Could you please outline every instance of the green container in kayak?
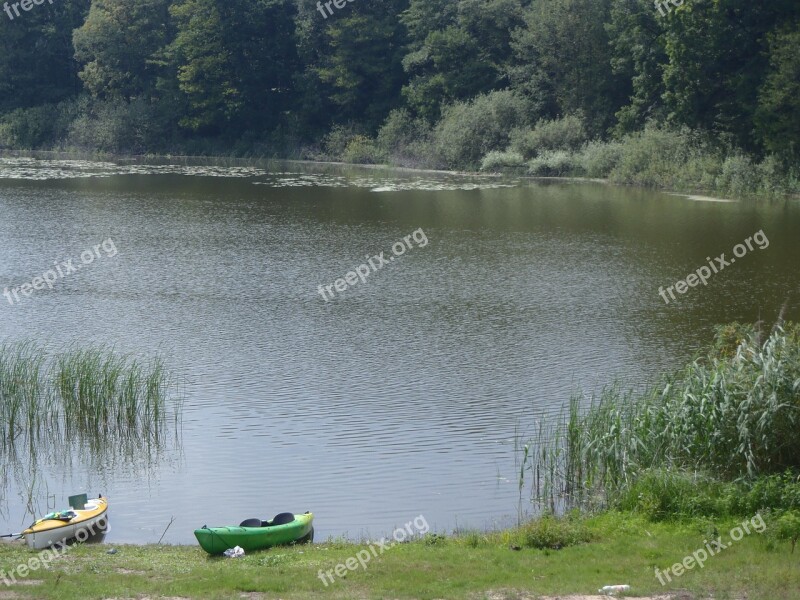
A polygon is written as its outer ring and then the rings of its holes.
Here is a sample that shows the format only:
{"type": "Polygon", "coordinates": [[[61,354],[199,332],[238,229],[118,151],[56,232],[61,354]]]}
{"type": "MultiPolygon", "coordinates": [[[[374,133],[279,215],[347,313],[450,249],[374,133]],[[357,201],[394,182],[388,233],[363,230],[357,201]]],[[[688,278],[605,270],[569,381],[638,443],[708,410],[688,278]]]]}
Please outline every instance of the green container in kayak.
{"type": "Polygon", "coordinates": [[[231,526],[210,528],[206,526],[195,530],[194,534],[202,548],[211,555],[221,554],[227,550],[238,546],[246,551],[250,551],[294,543],[304,543],[313,541],[313,513],[307,512],[299,515],[284,514],[276,516],[272,521],[260,521],[256,519],[249,519],[240,526],[231,526]],[[294,518],[290,522],[286,522],[286,516],[294,518]]]}

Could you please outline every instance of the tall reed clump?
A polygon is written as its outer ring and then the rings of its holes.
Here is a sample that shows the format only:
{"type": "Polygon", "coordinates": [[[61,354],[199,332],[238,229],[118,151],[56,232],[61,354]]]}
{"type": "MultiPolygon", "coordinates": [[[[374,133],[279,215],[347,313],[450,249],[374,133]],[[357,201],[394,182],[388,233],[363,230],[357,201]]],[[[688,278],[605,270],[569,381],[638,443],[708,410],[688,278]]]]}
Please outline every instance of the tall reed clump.
{"type": "Polygon", "coordinates": [[[116,354],[105,348],[93,348],[72,350],[58,356],[55,362],[53,374],[55,385],[56,396],[64,412],[64,422],[67,433],[75,427],[84,432],[101,430],[122,434],[127,434],[157,429],[161,422],[168,393],[169,377],[161,358],[156,358],[145,364],[131,358],[116,354]]]}
{"type": "Polygon", "coordinates": [[[0,345],[0,442],[5,449],[21,437],[33,442],[95,444],[101,439],[114,444],[125,438],[141,439],[159,435],[166,424],[168,415],[178,418],[179,404],[171,376],[160,356],[145,362],[118,353],[107,347],[72,349],[52,356],[42,347],[32,342],[0,345]]]}
{"type": "Polygon", "coordinates": [[[567,413],[548,429],[555,434],[535,440],[526,455],[523,471],[533,477],[534,499],[554,504],[557,498],[574,505],[613,502],[644,473],[655,471],[710,474],[721,481],[748,478],[800,469],[800,324],[778,324],[768,335],[754,327],[735,324],[719,328],[711,350],[659,385],[642,393],[624,392],[617,386],[610,387],[588,402],[580,396],[573,398],[567,413]]]}
{"type": "Polygon", "coordinates": [[[41,430],[42,423],[34,417],[40,408],[47,412],[51,409],[51,397],[45,393],[43,371],[45,359],[34,344],[28,342],[19,344],[0,344],[0,437],[5,447],[6,441],[15,439],[23,430],[36,434],[41,430]]]}

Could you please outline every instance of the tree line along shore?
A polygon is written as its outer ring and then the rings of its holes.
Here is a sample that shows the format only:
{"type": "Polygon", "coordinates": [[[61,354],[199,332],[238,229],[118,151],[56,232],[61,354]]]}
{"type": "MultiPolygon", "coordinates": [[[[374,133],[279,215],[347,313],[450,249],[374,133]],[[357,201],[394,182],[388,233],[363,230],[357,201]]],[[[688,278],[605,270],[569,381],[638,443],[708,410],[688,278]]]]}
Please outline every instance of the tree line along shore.
{"type": "Polygon", "coordinates": [[[752,199],[790,199],[800,193],[800,84],[799,80],[800,4],[785,0],[765,4],[739,0],[693,0],[659,11],[650,0],[390,0],[348,3],[323,18],[314,2],[299,0],[152,0],[132,7],[122,0],[77,0],[42,4],[16,18],[0,20],[0,148],[104,152],[114,154],[176,154],[328,160],[454,170],[506,171],[537,176],[582,176],[660,188],[752,199]]]}

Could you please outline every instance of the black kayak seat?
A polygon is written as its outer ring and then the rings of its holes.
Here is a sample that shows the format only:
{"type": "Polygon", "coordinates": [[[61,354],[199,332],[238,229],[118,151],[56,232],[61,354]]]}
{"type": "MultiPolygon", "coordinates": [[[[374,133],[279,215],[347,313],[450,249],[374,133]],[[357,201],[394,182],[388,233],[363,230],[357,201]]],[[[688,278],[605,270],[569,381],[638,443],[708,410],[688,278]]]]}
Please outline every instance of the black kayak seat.
{"type": "Polygon", "coordinates": [[[271,524],[272,526],[281,525],[287,524],[292,522],[296,519],[292,513],[280,513],[273,518],[271,524]]]}
{"type": "Polygon", "coordinates": [[[257,527],[267,527],[287,524],[292,522],[296,519],[292,513],[280,513],[273,518],[272,521],[262,521],[257,518],[246,519],[240,523],[240,527],[246,527],[250,528],[257,527]]]}
{"type": "Polygon", "coordinates": [[[247,519],[242,522],[241,521],[240,527],[262,527],[262,522],[260,519],[254,518],[250,518],[252,519],[247,519]]]}

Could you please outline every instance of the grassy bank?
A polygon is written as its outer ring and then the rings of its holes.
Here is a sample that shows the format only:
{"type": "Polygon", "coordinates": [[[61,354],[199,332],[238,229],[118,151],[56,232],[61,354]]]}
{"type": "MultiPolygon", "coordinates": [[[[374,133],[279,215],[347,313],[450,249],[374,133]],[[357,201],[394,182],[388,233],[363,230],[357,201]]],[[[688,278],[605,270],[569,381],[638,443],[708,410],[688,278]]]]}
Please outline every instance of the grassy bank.
{"type": "MultiPolygon", "coordinates": [[[[195,546],[116,546],[116,554],[107,554],[108,545],[87,545],[75,548],[53,562],[48,570],[36,570],[23,585],[0,586],[0,597],[61,599],[148,598],[472,598],[515,599],[574,594],[593,594],[604,584],[631,584],[631,596],[650,596],[668,591],[684,591],[681,599],[703,598],[769,600],[794,599],[800,586],[800,557],[789,552],[789,546],[771,544],[767,533],[750,535],[710,559],[703,569],[696,568],[662,587],[654,574],[654,567],[667,568],[703,546],[708,526],[706,522],[656,523],[632,514],[610,513],[585,520],[582,525],[591,541],[556,550],[513,546],[526,540],[525,532],[512,531],[445,538],[437,535],[398,545],[326,587],[318,577],[319,570],[328,571],[366,547],[360,544],[332,542],[254,552],[240,559],[210,558],[195,546]]],[[[36,554],[16,544],[0,546],[0,568],[7,572],[36,554]]],[[[736,525],[738,520],[716,522],[720,532],[736,525]]]]}

